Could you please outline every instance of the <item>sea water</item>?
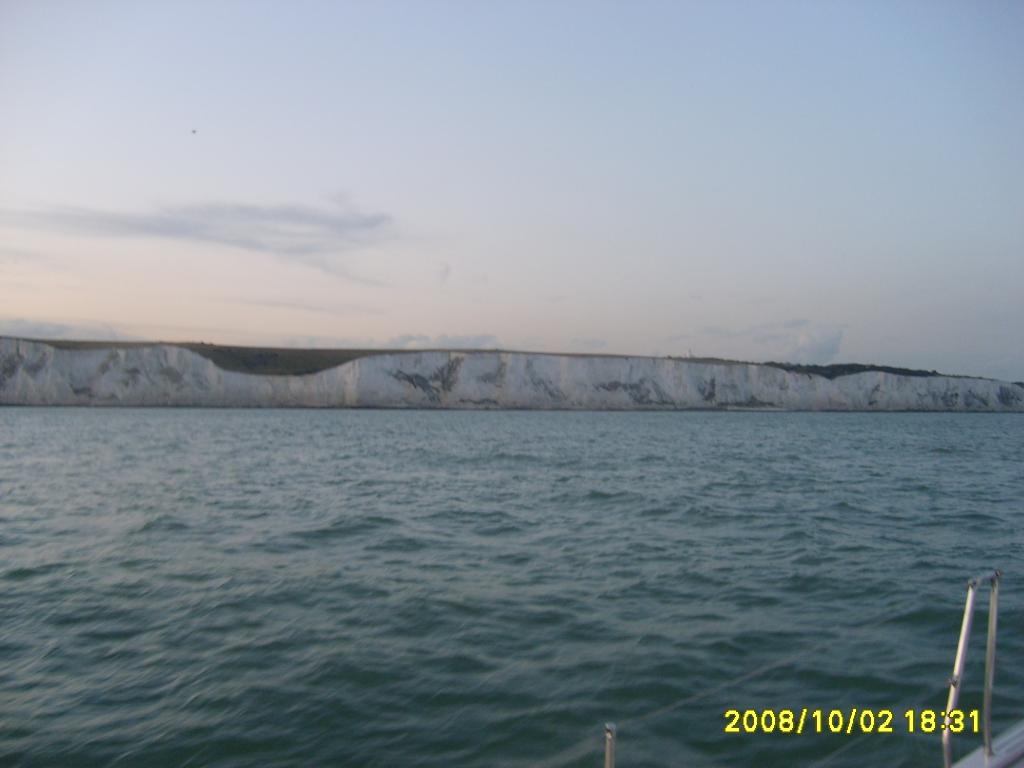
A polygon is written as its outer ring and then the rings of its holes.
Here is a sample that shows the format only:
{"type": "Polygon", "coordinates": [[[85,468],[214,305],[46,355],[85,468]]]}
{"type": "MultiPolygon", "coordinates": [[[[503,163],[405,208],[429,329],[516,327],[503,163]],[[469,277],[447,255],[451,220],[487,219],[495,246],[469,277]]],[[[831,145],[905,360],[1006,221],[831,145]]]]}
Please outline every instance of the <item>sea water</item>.
{"type": "MultiPolygon", "coordinates": [[[[1024,715],[1024,419],[1019,415],[781,413],[640,413],[62,409],[0,409],[0,764],[36,766],[600,766],[604,722],[617,722],[619,766],[940,766],[939,734],[910,733],[906,712],[944,708],[968,577],[993,567],[1003,568],[994,720],[997,732],[1024,715]],[[726,710],[850,710],[893,711],[892,733],[753,733],[726,733],[726,710]]],[[[982,591],[962,705],[979,707],[987,591],[982,591]]],[[[954,739],[959,754],[979,745],[981,736],[962,734],[954,739]]]]}

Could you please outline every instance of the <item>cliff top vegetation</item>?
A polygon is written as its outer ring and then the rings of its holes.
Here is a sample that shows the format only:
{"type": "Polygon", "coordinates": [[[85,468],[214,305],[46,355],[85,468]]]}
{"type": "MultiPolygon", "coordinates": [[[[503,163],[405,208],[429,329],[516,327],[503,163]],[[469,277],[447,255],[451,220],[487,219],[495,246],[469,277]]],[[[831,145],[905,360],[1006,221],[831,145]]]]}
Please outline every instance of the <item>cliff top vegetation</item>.
{"type": "MultiPolygon", "coordinates": [[[[32,339],[60,349],[99,349],[143,347],[164,344],[185,348],[210,360],[219,367],[228,371],[266,375],[307,375],[331,368],[364,357],[382,354],[414,354],[424,352],[494,352],[500,350],[443,350],[354,348],[348,349],[232,346],[193,342],[127,341],[89,341],[32,339]]],[[[681,362],[723,365],[742,365],[759,364],[774,367],[789,372],[823,377],[829,379],[866,372],[879,371],[903,376],[928,377],[945,375],[934,371],[869,364],[847,363],[824,365],[799,364],[773,361],[762,363],[755,363],[710,357],[688,357],[668,356],[681,362]]],[[[535,354],[562,354],[575,357],[624,357],[628,355],[593,353],[530,353],[535,354]]]]}

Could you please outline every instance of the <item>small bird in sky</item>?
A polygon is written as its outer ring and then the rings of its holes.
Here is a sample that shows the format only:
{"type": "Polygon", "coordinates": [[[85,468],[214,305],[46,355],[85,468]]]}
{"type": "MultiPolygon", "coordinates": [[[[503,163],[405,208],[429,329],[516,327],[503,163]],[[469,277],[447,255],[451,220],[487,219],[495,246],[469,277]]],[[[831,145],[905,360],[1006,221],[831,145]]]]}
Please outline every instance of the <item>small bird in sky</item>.
{"type": "Polygon", "coordinates": [[[197,130],[196,129],[192,129],[192,134],[196,134],[197,132],[197,130]]]}

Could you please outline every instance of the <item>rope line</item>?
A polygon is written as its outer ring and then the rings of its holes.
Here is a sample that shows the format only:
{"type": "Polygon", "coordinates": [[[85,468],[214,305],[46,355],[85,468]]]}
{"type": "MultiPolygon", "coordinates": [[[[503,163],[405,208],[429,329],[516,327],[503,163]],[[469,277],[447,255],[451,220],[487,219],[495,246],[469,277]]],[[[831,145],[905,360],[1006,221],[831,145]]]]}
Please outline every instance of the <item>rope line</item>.
{"type": "MultiPolygon", "coordinates": [[[[768,672],[788,665],[804,657],[809,653],[819,650],[833,643],[835,638],[830,638],[725,681],[716,686],[699,691],[639,716],[616,721],[620,733],[630,727],[709,697],[738,684],[761,677],[768,672]]],[[[603,742],[594,736],[583,739],[541,763],[536,764],[537,768],[556,768],[588,755],[599,753],[603,748],[603,742]]],[[[919,600],[908,601],[903,605],[890,608],[880,617],[847,627],[840,628],[843,633],[858,632],[874,629],[891,622],[901,613],[922,607],[919,600]]],[[[857,737],[823,759],[829,760],[861,740],[857,737]]]]}
{"type": "MultiPolygon", "coordinates": [[[[844,753],[867,737],[875,734],[862,732],[858,737],[848,740],[838,748],[811,764],[808,768],[821,768],[828,765],[836,757],[844,753]]],[[[904,710],[916,707],[919,707],[933,697],[942,695],[948,691],[948,688],[941,688],[927,694],[916,699],[908,706],[902,706],[904,710]]]]}

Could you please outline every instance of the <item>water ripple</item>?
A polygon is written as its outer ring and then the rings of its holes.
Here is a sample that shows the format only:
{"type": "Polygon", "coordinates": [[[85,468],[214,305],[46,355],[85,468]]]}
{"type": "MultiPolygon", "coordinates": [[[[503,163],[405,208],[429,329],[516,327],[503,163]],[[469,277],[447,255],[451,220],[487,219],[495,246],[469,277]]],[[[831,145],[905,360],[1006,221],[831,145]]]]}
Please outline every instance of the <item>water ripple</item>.
{"type": "MultiPolygon", "coordinates": [[[[846,743],[826,735],[798,740],[723,734],[722,711],[732,707],[940,706],[956,640],[966,577],[997,565],[1008,573],[1003,593],[996,726],[1002,728],[1024,707],[1024,596],[1012,575],[1024,569],[1020,541],[1024,435],[1018,416],[935,414],[802,414],[496,413],[0,409],[0,617],[0,762],[13,765],[228,766],[380,765],[583,766],[600,762],[602,722],[618,720],[624,765],[789,766],[813,764],[846,743]]],[[[933,764],[937,742],[903,734],[836,755],[833,766],[933,764]]],[[[965,702],[976,700],[982,653],[970,655],[965,702]]]]}

